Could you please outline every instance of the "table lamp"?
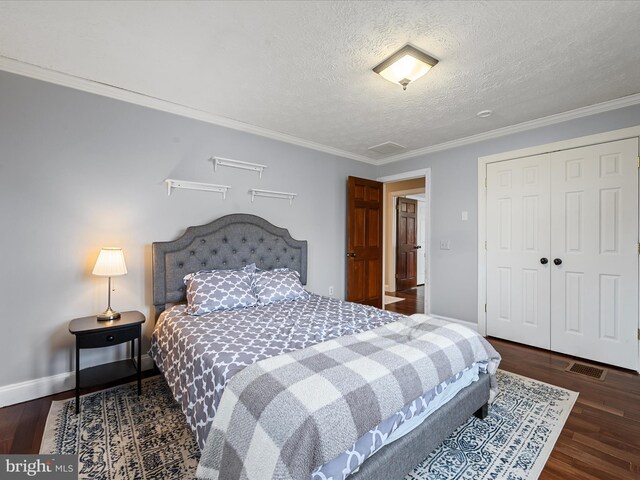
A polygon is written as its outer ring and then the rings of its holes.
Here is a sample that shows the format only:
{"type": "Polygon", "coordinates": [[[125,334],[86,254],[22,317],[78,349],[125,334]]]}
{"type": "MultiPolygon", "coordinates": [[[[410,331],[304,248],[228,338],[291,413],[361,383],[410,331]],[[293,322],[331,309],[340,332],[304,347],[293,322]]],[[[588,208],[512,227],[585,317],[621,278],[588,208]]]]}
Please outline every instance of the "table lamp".
{"type": "Polygon", "coordinates": [[[123,252],[121,248],[107,247],[101,249],[92,273],[94,275],[104,277],[108,277],[108,307],[103,313],[98,315],[97,318],[100,321],[114,320],[120,318],[121,314],[113,310],[110,305],[111,295],[111,277],[120,276],[127,274],[127,270],[123,252]]]}

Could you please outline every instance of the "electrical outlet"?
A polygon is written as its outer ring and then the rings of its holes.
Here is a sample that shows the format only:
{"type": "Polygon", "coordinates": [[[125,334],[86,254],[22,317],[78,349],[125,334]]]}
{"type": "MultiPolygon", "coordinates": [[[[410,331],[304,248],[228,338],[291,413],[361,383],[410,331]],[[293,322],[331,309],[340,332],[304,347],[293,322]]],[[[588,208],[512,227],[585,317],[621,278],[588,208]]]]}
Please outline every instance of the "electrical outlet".
{"type": "Polygon", "coordinates": [[[333,295],[334,293],[334,288],[333,286],[329,286],[328,291],[329,295],[333,295]]]}

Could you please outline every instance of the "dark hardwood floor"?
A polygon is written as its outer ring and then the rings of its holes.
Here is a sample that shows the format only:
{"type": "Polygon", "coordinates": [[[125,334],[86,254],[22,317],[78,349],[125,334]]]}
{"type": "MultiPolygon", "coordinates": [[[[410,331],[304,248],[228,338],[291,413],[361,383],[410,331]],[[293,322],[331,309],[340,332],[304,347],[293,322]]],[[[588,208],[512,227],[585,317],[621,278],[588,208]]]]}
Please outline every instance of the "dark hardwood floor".
{"type": "MultiPolygon", "coordinates": [[[[564,371],[572,357],[493,338],[488,339],[502,355],[501,369],[580,392],[579,397],[540,478],[549,480],[640,479],[640,377],[634,372],[606,366],[608,373],[604,381],[598,380],[564,371]]],[[[0,409],[0,453],[37,453],[51,401],[74,397],[74,391],[63,393],[0,409]]],[[[419,299],[420,291],[399,292],[397,296],[406,295],[406,300],[392,305],[395,310],[410,314],[412,301],[416,308],[423,305],[423,300],[419,299]]]]}
{"type": "Polygon", "coordinates": [[[540,478],[545,479],[640,479],[640,377],[634,372],[582,360],[580,362],[608,369],[608,373],[604,381],[564,371],[568,364],[576,358],[489,337],[490,342],[502,356],[501,369],[579,392],[579,396],[540,478]]]}
{"type": "MultiPolygon", "coordinates": [[[[46,422],[52,401],[65,400],[75,397],[75,390],[70,390],[65,392],[10,406],[0,408],[0,454],[38,454],[46,422]]],[[[127,378],[82,390],[82,394],[93,392],[130,382],[136,381],[137,377],[135,375],[127,378]]],[[[142,373],[142,379],[155,375],[153,369],[142,373]]]]}
{"type": "MultiPolygon", "coordinates": [[[[575,358],[494,338],[487,338],[502,356],[501,369],[579,392],[579,397],[540,478],[552,480],[586,479],[640,479],[640,377],[637,373],[582,360],[586,364],[598,366],[608,370],[606,378],[602,381],[564,371],[575,358]]],[[[387,310],[405,314],[422,313],[424,304],[424,287],[389,294],[406,300],[385,306],[387,310]]]]}

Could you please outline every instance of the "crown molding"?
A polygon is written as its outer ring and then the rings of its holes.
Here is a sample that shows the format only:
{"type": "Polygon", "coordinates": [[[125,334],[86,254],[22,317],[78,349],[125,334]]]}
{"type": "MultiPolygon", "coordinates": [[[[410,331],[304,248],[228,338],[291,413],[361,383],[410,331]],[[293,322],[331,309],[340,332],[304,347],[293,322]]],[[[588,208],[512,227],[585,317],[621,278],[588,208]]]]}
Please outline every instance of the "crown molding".
{"type": "Polygon", "coordinates": [[[0,70],[110,98],[236,130],[252,134],[344,158],[358,161],[372,165],[385,165],[433,153],[522,132],[624,107],[640,104],[640,93],[521,123],[458,139],[406,152],[381,159],[374,159],[297,137],[206,112],[201,110],[96,81],[56,71],[0,55],[0,70]]]}
{"type": "Polygon", "coordinates": [[[560,113],[478,134],[451,141],[414,150],[382,159],[377,162],[378,165],[383,165],[413,158],[424,155],[446,150],[526,131],[592,115],[635,105],[640,103],[640,93],[638,93],[616,99],[560,113]]]}
{"type": "Polygon", "coordinates": [[[27,77],[122,101],[157,110],[256,135],[340,157],[375,165],[377,160],[297,137],[206,112],[201,110],[111,85],[49,69],[0,55],[0,70],[27,77]]]}

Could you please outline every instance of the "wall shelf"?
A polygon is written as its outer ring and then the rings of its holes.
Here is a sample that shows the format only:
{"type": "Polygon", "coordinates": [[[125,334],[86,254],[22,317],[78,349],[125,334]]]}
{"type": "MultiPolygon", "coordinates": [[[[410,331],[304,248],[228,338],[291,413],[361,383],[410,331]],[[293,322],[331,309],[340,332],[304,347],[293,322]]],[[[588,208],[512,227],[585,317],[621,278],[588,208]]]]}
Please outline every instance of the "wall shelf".
{"type": "Polygon", "coordinates": [[[251,201],[253,202],[256,197],[268,197],[273,198],[288,199],[290,205],[292,205],[293,199],[298,195],[295,193],[282,192],[266,190],[258,189],[250,189],[249,192],[251,195],[251,201]]]}
{"type": "Polygon", "coordinates": [[[258,172],[261,179],[264,169],[268,167],[265,165],[247,162],[230,159],[226,158],[218,157],[212,157],[211,159],[214,164],[214,172],[217,171],[218,166],[225,166],[240,169],[254,171],[258,172]]]}
{"type": "Polygon", "coordinates": [[[188,181],[172,179],[166,179],[165,182],[167,185],[167,193],[170,197],[173,188],[215,192],[221,193],[225,200],[227,192],[230,188],[229,186],[219,185],[197,182],[188,181]]]}

